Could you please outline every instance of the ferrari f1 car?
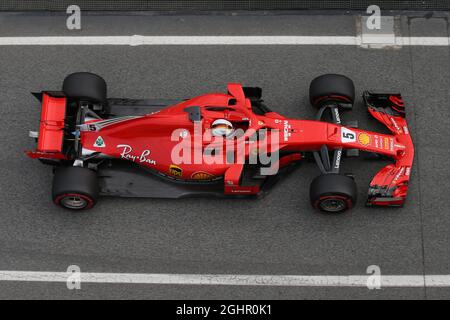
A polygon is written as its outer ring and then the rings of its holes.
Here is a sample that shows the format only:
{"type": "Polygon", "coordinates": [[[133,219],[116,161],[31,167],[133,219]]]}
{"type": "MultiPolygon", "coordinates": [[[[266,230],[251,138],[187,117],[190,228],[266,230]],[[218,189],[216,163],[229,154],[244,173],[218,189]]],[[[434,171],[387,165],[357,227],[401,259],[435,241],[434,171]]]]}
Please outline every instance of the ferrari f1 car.
{"type": "Polygon", "coordinates": [[[260,88],[229,84],[227,93],[214,93],[202,95],[182,101],[164,100],[143,100],[107,98],[107,85],[100,76],[84,71],[67,76],[60,91],[45,91],[34,94],[42,103],[39,131],[29,133],[37,142],[36,151],[26,151],[28,156],[54,167],[52,195],[54,203],[63,207],[76,210],[92,208],[100,196],[179,198],[191,196],[254,197],[266,193],[280,177],[291,171],[297,164],[309,159],[317,163],[320,173],[310,184],[310,201],[316,209],[333,213],[342,212],[353,207],[357,197],[356,185],[352,176],[340,174],[341,159],[347,156],[356,156],[361,151],[394,160],[380,170],[369,184],[367,206],[402,206],[406,198],[414,154],[414,148],[405,117],[405,106],[400,94],[363,93],[363,98],[370,114],[387,127],[391,134],[372,132],[359,129],[355,123],[345,126],[341,124],[341,112],[353,108],[355,90],[353,82],[343,75],[327,74],[315,78],[310,85],[310,102],[317,110],[317,118],[313,120],[300,120],[287,118],[269,109],[262,100],[260,88]]]}

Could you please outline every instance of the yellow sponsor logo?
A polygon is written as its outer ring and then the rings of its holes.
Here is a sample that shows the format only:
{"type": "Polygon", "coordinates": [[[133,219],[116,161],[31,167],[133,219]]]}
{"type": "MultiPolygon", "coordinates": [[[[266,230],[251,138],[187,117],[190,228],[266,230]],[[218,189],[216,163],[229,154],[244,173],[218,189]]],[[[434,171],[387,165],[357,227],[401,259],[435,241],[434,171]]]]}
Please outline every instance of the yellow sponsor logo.
{"type": "Polygon", "coordinates": [[[169,169],[169,173],[174,176],[177,177],[182,177],[182,174],[183,170],[179,167],[175,165],[170,165],[169,169]]]}
{"type": "Polygon", "coordinates": [[[384,140],[384,149],[389,150],[389,138],[385,137],[384,140]]]}
{"type": "Polygon", "coordinates": [[[358,137],[358,142],[363,145],[366,146],[370,144],[371,140],[370,136],[368,134],[364,133],[360,133],[358,137]]]}

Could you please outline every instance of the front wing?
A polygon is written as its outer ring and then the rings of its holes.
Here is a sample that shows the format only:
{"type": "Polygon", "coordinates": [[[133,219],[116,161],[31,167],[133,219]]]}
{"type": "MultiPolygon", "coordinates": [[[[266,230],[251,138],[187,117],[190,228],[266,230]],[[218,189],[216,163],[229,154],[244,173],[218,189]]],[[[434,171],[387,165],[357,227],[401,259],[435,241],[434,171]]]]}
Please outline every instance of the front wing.
{"type": "Polygon", "coordinates": [[[395,138],[393,143],[397,144],[402,147],[394,158],[395,162],[386,166],[379,171],[372,180],[369,187],[367,205],[370,206],[403,206],[406,199],[414,156],[414,147],[405,116],[405,108],[403,100],[400,94],[378,94],[365,92],[363,96],[366,105],[371,115],[386,126],[393,134],[395,138]]]}

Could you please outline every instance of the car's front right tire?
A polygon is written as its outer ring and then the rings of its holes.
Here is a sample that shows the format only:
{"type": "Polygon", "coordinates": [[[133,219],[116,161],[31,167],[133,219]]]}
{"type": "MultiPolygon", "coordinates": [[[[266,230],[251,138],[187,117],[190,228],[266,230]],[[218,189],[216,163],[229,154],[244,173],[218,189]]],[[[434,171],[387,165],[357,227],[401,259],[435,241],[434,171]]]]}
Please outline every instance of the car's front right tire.
{"type": "Polygon", "coordinates": [[[315,178],[310,185],[310,198],[312,206],[318,210],[329,213],[340,213],[352,208],[356,202],[357,194],[356,184],[353,178],[339,174],[333,174],[323,174],[315,178]]]}

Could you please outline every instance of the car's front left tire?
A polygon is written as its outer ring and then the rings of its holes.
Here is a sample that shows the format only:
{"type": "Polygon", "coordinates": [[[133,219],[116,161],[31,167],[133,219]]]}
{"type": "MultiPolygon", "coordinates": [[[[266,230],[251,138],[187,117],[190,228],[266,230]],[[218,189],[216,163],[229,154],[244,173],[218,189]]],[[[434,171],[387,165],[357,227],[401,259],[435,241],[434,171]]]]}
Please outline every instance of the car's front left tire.
{"type": "Polygon", "coordinates": [[[96,172],[84,167],[74,167],[58,167],[55,172],[53,180],[52,195],[54,203],[64,208],[74,210],[79,210],[90,209],[96,204],[99,194],[99,190],[96,172]]]}
{"type": "Polygon", "coordinates": [[[333,104],[337,103],[340,104],[353,105],[355,98],[355,87],[353,81],[349,78],[343,75],[337,74],[325,74],[313,79],[310,85],[309,93],[311,105],[317,108],[319,108],[327,104],[333,104]]]}

